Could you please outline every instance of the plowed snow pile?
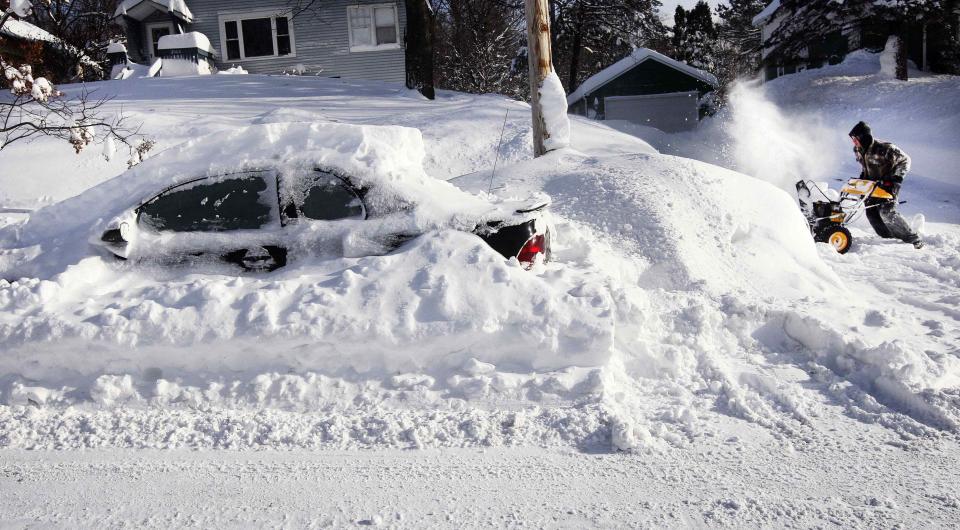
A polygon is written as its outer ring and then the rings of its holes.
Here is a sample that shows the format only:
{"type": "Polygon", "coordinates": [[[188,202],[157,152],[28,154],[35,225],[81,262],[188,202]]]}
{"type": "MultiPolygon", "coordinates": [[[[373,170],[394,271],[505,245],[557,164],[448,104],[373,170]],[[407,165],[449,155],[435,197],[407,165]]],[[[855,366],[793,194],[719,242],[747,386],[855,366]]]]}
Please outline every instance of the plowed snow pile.
{"type": "MultiPolygon", "coordinates": [[[[509,164],[493,180],[486,170],[454,180],[461,190],[427,176],[485,169],[489,135],[504,118],[484,109],[493,98],[420,102],[402,95],[358,94],[403,112],[378,118],[331,95],[312,110],[231,113],[194,126],[214,134],[176,145],[194,116],[179,108],[156,118],[168,148],[124,177],[34,213],[26,225],[11,220],[2,233],[0,301],[0,447],[409,447],[499,445],[571,445],[590,450],[671,450],[706,439],[735,444],[744,439],[794,448],[820,443],[843,416],[886,426],[896,439],[952,437],[957,429],[958,356],[948,345],[959,338],[955,322],[920,320],[881,302],[880,290],[866,295],[835,271],[865,255],[838,256],[814,244],[792,197],[768,183],[705,163],[659,154],[595,123],[572,120],[572,147],[523,164],[528,130],[511,121],[504,150],[509,164]],[[553,197],[554,260],[525,271],[464,230],[433,230],[385,256],[305,258],[270,274],[239,274],[231,270],[117,262],[94,253],[87,244],[120,212],[161,187],[200,173],[266,164],[333,165],[364,178],[388,179],[406,192],[440,205],[418,217],[426,228],[459,212],[477,214],[478,205],[545,192],[553,197]],[[465,107],[473,115],[478,142],[446,138],[465,107]],[[333,119],[417,126],[422,129],[332,124],[333,119]]],[[[932,250],[911,262],[960,287],[959,239],[950,234],[928,238],[932,250]]]]}

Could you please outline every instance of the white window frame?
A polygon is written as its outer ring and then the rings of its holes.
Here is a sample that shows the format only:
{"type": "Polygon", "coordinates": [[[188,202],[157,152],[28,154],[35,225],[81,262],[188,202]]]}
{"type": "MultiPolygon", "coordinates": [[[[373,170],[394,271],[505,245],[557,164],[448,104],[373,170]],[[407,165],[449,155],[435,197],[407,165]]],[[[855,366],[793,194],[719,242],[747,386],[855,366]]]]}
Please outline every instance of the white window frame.
{"type": "Polygon", "coordinates": [[[296,57],[296,46],[294,32],[294,21],[291,11],[277,11],[257,11],[234,13],[218,13],[218,20],[220,36],[221,61],[228,64],[230,61],[241,62],[268,60],[280,58],[296,57]],[[273,55],[246,57],[243,40],[242,20],[269,18],[271,22],[271,30],[273,45],[273,55]],[[287,19],[290,44],[290,53],[285,55],[278,55],[277,29],[276,18],[283,17],[287,19]],[[227,51],[226,22],[236,22],[239,42],[240,58],[236,59],[230,59],[227,51]]]}
{"type": "Polygon", "coordinates": [[[152,22],[144,24],[145,35],[145,39],[147,42],[147,49],[151,59],[155,59],[159,57],[158,50],[154,48],[152,36],[152,30],[159,28],[166,28],[170,30],[170,35],[176,34],[176,30],[172,22],[152,22]]]}
{"type": "Polygon", "coordinates": [[[351,52],[358,52],[375,51],[401,48],[401,37],[399,19],[399,11],[396,3],[381,3],[379,4],[360,4],[347,6],[347,17],[349,46],[351,52]],[[351,27],[352,19],[351,15],[353,11],[361,9],[369,9],[371,13],[370,20],[370,30],[372,38],[376,40],[376,26],[374,10],[378,8],[384,8],[391,7],[394,11],[394,19],[397,42],[393,43],[368,45],[370,44],[354,44],[353,39],[353,28],[351,27]]]}

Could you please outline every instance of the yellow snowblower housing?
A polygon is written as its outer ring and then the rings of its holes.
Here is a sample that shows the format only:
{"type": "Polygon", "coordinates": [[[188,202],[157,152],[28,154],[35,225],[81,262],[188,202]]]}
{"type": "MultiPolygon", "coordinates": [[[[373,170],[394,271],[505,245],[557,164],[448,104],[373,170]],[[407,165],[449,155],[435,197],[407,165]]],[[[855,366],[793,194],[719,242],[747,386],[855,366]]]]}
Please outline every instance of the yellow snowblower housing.
{"type": "Polygon", "coordinates": [[[880,199],[894,199],[893,195],[879,186],[875,181],[864,179],[850,179],[845,186],[841,189],[841,193],[853,196],[860,196],[869,195],[869,197],[880,199]]]}

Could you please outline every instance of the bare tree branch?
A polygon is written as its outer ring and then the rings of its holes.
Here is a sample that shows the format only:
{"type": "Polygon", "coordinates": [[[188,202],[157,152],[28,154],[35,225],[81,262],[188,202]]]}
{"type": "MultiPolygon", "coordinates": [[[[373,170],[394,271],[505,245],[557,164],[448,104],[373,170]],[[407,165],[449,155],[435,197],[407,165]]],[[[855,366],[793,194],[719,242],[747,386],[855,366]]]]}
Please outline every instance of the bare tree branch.
{"type": "MultiPolygon", "coordinates": [[[[101,111],[111,98],[92,98],[92,92],[83,87],[76,97],[67,97],[43,77],[34,77],[32,67],[28,65],[13,66],[0,56],[0,84],[8,86],[10,95],[0,95],[0,151],[15,143],[45,136],[62,139],[70,143],[78,153],[94,142],[119,143],[128,147],[131,155],[130,164],[138,163],[154,143],[142,137],[139,125],[130,125],[122,112],[111,115],[101,111]]],[[[0,20],[0,29],[11,17],[11,13],[4,13],[0,20]]]]}

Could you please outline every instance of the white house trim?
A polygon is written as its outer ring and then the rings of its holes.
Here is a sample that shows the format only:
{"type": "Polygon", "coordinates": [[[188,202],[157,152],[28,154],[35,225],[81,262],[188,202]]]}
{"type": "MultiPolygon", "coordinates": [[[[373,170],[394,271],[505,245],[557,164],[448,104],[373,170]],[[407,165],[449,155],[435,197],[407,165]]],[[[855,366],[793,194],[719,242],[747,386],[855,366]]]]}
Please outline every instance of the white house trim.
{"type": "Polygon", "coordinates": [[[399,49],[401,40],[399,17],[399,11],[396,3],[383,3],[379,4],[363,4],[347,6],[347,16],[349,47],[351,52],[358,52],[375,51],[393,49],[399,49]],[[370,31],[372,40],[376,40],[376,29],[375,10],[378,8],[385,8],[387,7],[392,8],[394,21],[396,42],[392,43],[378,44],[358,44],[354,42],[354,33],[351,14],[355,11],[365,9],[370,11],[370,31]]]}
{"type": "Polygon", "coordinates": [[[225,62],[235,61],[240,62],[258,61],[275,59],[279,57],[296,57],[296,45],[294,31],[294,20],[290,10],[264,10],[262,11],[224,11],[218,12],[218,23],[220,38],[221,60],[225,62]],[[253,57],[246,57],[243,38],[242,20],[269,18],[271,25],[271,32],[273,48],[273,54],[253,57]],[[283,17],[287,19],[287,25],[290,43],[290,54],[278,55],[279,48],[278,43],[276,18],[283,17]],[[240,54],[240,58],[230,58],[228,54],[226,27],[226,22],[236,22],[240,54]]]}
{"type": "Polygon", "coordinates": [[[169,29],[171,35],[176,33],[177,31],[172,21],[165,21],[163,22],[156,22],[146,23],[144,26],[145,33],[146,47],[150,57],[154,58],[159,57],[158,51],[154,45],[152,35],[152,29],[165,28],[169,29]]]}

